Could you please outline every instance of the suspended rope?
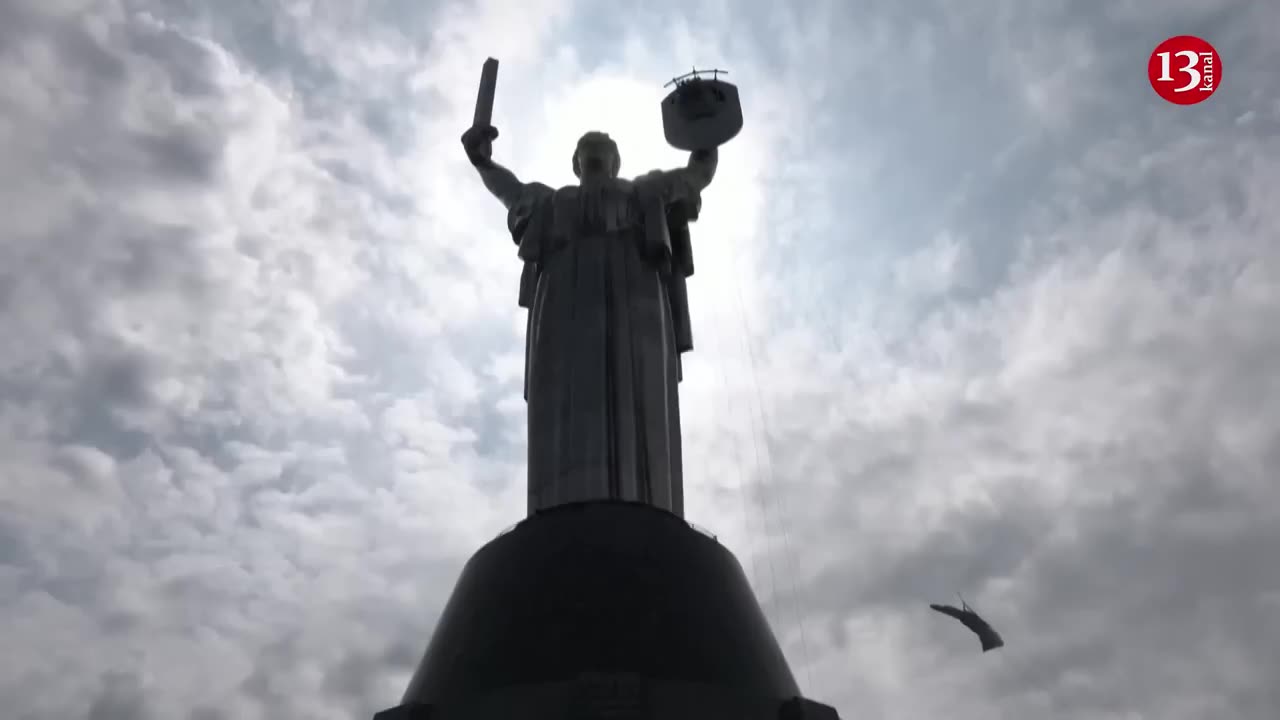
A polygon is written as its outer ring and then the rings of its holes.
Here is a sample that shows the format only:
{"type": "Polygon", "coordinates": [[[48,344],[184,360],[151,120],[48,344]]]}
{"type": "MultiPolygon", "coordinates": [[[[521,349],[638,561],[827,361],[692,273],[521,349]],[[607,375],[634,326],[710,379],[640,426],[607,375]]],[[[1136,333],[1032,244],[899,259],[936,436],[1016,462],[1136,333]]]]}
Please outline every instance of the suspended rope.
{"type": "MultiPolygon", "coordinates": [[[[739,470],[740,490],[745,507],[748,503],[749,488],[755,486],[757,505],[759,509],[765,542],[765,557],[770,580],[769,595],[775,614],[778,607],[778,591],[777,574],[771,544],[769,528],[768,506],[763,483],[748,483],[743,467],[741,452],[734,455],[739,470]]],[[[756,439],[752,434],[753,454],[756,460],[756,476],[761,477],[762,471],[756,439]]],[[[726,390],[726,403],[730,408],[732,418],[732,398],[726,369],[723,379],[726,390]]],[[[736,431],[733,435],[736,449],[740,449],[739,437],[736,431]]]]}
{"type": "MultiPolygon", "coordinates": [[[[756,437],[753,433],[753,447],[756,453],[757,467],[763,471],[767,480],[761,479],[762,496],[768,496],[764,488],[776,484],[776,478],[773,470],[771,446],[771,434],[768,430],[768,420],[765,413],[763,397],[758,378],[758,370],[753,346],[751,329],[748,320],[740,282],[741,272],[736,258],[732,263],[734,272],[732,278],[749,366],[749,374],[753,385],[760,425],[756,425],[756,414],[750,414],[753,429],[763,437],[766,448],[766,460],[762,464],[756,437]]],[[[791,590],[792,612],[799,629],[801,638],[802,663],[808,691],[813,692],[810,654],[807,639],[806,623],[800,610],[799,598],[794,572],[789,574],[791,590]]],[[[785,559],[791,568],[796,568],[796,558],[791,548],[786,520],[786,509],[782,508],[783,518],[778,521],[778,526],[783,538],[785,559]]]]}
{"type": "MultiPolygon", "coordinates": [[[[746,477],[741,456],[739,439],[736,433],[730,433],[731,453],[736,471],[737,493],[741,501],[744,538],[749,556],[753,583],[758,583],[762,581],[759,562],[753,546],[749,511],[750,503],[748,497],[746,477]]],[[[733,411],[729,388],[728,373],[723,352],[727,344],[719,331],[723,324],[716,322],[717,331],[714,335],[716,346],[710,354],[716,370],[724,398],[725,418],[733,417],[733,411]]],[[[776,580],[773,575],[773,569],[770,565],[770,593],[776,595],[776,580]]],[[[717,314],[721,314],[721,309],[717,307],[717,314]]]]}

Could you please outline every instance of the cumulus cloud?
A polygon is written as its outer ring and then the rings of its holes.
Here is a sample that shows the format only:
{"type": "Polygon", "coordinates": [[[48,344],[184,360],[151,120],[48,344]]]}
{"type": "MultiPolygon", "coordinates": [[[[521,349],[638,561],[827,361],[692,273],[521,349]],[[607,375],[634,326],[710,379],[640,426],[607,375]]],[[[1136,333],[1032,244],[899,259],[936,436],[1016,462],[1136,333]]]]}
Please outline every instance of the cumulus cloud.
{"type": "Polygon", "coordinates": [[[0,698],[12,718],[359,718],[396,703],[462,563],[475,548],[523,515],[522,311],[514,304],[519,270],[498,206],[473,177],[458,147],[483,57],[500,56],[497,154],[526,180],[569,182],[569,150],[581,131],[603,128],[619,140],[629,174],[683,162],[662,140],[657,107],[664,79],[695,63],[727,66],[742,89],[748,125],[727,148],[695,233],[698,272],[691,280],[695,341],[684,384],[689,518],[715,531],[742,559],[807,693],[851,716],[1274,718],[1280,577],[1270,556],[1280,544],[1280,386],[1271,368],[1280,349],[1280,222],[1270,198],[1280,178],[1280,88],[1264,30],[1280,20],[1265,2],[1122,3],[1089,13],[1067,3],[897,4],[622,4],[606,14],[586,3],[190,2],[14,0],[0,12],[0,436],[0,698]],[[1224,56],[1224,84],[1209,102],[1183,109],[1162,103],[1144,83],[1146,56],[1159,40],[1182,31],[1207,36],[1224,56]],[[972,637],[926,610],[960,591],[1006,635],[1006,649],[979,658],[972,637]]]}

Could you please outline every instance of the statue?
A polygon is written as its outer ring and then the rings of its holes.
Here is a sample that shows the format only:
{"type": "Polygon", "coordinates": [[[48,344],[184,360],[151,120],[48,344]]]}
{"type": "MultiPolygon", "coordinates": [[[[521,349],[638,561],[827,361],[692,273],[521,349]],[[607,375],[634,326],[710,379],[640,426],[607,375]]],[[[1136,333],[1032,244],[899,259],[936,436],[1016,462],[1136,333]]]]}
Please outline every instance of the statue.
{"type": "Polygon", "coordinates": [[[579,184],[555,189],[537,182],[526,183],[492,159],[492,142],[499,136],[490,119],[497,64],[492,58],[485,66],[473,125],[460,138],[468,157],[486,187],[507,209],[508,228],[524,263],[518,303],[528,310],[524,394],[528,408],[528,512],[577,501],[612,499],[644,502],[683,516],[682,460],[678,384],[681,379],[681,354],[693,348],[685,281],[693,272],[688,223],[698,218],[702,192],[714,179],[718,157],[715,145],[692,150],[686,167],[651,172],[631,180],[620,178],[621,158],[618,147],[606,133],[594,131],[582,135],[570,159],[579,184]]]}
{"type": "Polygon", "coordinates": [[[686,167],[622,180],[618,146],[601,131],[583,134],[571,158],[578,183],[557,189],[522,181],[492,160],[492,104],[497,62],[485,64],[473,127],[462,135],[462,145],[486,186],[507,208],[508,226],[524,264],[519,301],[527,310],[525,394],[528,409],[530,517],[488,543],[466,563],[398,706],[379,712],[373,720],[454,720],[558,718],[741,717],[840,720],[834,708],[805,699],[741,566],[727,547],[684,522],[678,385],[682,353],[693,348],[684,283],[693,270],[687,224],[698,215],[700,194],[714,178],[718,147],[742,127],[735,88],[701,80],[681,84],[663,104],[663,122],[669,144],[691,153],[686,167]]]}

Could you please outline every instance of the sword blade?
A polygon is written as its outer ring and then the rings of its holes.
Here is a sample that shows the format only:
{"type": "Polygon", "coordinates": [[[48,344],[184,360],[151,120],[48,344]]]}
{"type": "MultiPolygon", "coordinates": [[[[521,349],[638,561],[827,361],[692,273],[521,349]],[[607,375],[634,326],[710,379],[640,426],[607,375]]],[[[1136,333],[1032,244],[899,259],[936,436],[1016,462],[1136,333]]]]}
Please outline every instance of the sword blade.
{"type": "Polygon", "coordinates": [[[496,89],[498,65],[498,60],[489,57],[483,65],[473,120],[473,127],[486,127],[492,125],[492,113],[496,89]]]}

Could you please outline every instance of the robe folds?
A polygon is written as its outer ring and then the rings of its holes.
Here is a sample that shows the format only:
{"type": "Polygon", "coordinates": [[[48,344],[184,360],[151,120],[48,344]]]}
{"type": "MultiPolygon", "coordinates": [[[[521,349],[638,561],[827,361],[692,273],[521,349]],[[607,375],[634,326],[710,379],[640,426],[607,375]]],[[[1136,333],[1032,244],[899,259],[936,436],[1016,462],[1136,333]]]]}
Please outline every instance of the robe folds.
{"type": "Polygon", "coordinates": [[[524,265],[518,302],[527,309],[525,393],[528,409],[528,513],[566,503],[606,499],[640,501],[683,515],[682,456],[678,393],[680,354],[693,348],[685,281],[693,272],[688,226],[701,209],[698,189],[684,170],[654,172],[636,179],[554,189],[537,183],[523,185],[518,200],[509,206],[508,225],[524,265]]]}

